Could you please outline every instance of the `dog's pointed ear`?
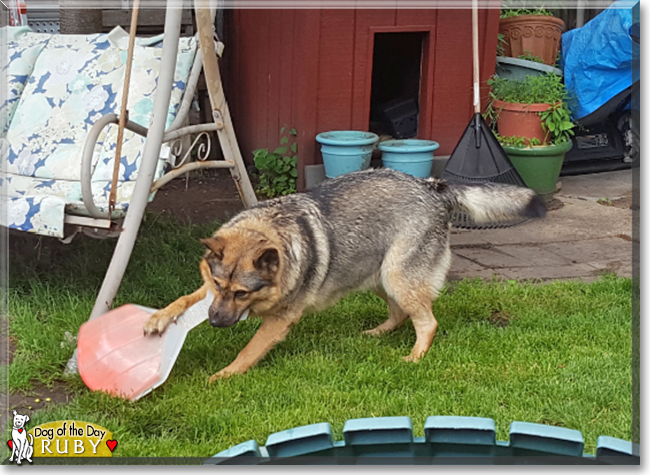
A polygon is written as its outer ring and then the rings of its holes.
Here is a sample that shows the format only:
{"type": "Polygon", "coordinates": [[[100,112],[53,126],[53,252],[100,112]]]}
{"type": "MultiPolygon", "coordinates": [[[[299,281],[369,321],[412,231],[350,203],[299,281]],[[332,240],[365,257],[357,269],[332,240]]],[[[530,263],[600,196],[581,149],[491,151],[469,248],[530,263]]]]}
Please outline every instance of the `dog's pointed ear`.
{"type": "Polygon", "coordinates": [[[279,253],[277,249],[273,248],[265,248],[260,252],[259,256],[255,259],[254,263],[254,267],[261,273],[265,273],[270,277],[276,274],[279,268],[279,253]]]}
{"type": "Polygon", "coordinates": [[[225,241],[220,237],[210,237],[212,238],[202,239],[200,241],[208,250],[208,251],[212,252],[217,259],[222,260],[223,258],[223,252],[225,245],[225,241]]]}
{"type": "Polygon", "coordinates": [[[13,410],[13,415],[16,416],[17,415],[17,411],[15,410],[13,410]]]}

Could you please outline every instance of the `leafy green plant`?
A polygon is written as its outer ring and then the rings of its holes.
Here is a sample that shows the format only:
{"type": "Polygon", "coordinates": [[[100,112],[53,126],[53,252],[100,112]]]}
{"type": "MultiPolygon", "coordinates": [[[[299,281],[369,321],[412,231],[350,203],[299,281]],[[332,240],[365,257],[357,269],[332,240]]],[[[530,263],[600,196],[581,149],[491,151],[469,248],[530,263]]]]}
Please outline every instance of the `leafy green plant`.
{"type": "Polygon", "coordinates": [[[503,8],[500,14],[500,18],[508,18],[527,15],[536,15],[553,16],[553,14],[547,10],[543,8],[528,9],[526,8],[503,8]]]}
{"type": "Polygon", "coordinates": [[[489,79],[487,83],[491,88],[490,97],[494,100],[500,100],[505,102],[530,104],[537,103],[547,103],[566,102],[569,98],[566,88],[562,82],[562,77],[552,73],[547,73],[540,76],[528,75],[525,80],[513,80],[502,78],[496,75],[489,79]]]}
{"type": "Polygon", "coordinates": [[[561,77],[551,72],[540,76],[527,76],[525,80],[520,81],[501,78],[495,75],[486,82],[491,86],[490,97],[490,103],[485,115],[495,128],[500,111],[496,110],[493,105],[495,100],[511,103],[530,104],[536,103],[550,104],[547,110],[539,113],[544,130],[548,131],[551,145],[567,142],[574,133],[572,129],[576,126],[571,122],[569,109],[567,103],[570,99],[561,77]]]}
{"type": "Polygon", "coordinates": [[[528,146],[537,146],[541,145],[540,141],[535,137],[528,140],[528,145],[526,142],[527,139],[525,137],[511,136],[502,136],[495,132],[496,139],[503,145],[513,147],[521,148],[525,148],[528,146]]]}
{"type": "Polygon", "coordinates": [[[546,62],[540,57],[532,54],[530,51],[526,50],[526,54],[520,55],[519,58],[520,59],[531,61],[544,64],[546,62]]]}
{"type": "Polygon", "coordinates": [[[497,52],[497,56],[504,56],[504,49],[507,42],[505,38],[505,34],[501,33],[498,33],[497,52]]]}
{"type": "Polygon", "coordinates": [[[296,183],[298,174],[297,167],[297,144],[295,141],[297,134],[296,128],[291,128],[285,136],[286,125],[280,131],[281,137],[280,146],[272,152],[267,149],[261,148],[253,151],[255,165],[259,172],[259,182],[256,191],[262,196],[271,198],[272,197],[281,196],[296,192],[296,183]]]}
{"type": "Polygon", "coordinates": [[[571,120],[569,111],[564,102],[549,105],[549,109],[540,113],[543,128],[551,133],[552,143],[556,144],[563,143],[569,140],[574,133],[573,129],[574,125],[571,120]]]}

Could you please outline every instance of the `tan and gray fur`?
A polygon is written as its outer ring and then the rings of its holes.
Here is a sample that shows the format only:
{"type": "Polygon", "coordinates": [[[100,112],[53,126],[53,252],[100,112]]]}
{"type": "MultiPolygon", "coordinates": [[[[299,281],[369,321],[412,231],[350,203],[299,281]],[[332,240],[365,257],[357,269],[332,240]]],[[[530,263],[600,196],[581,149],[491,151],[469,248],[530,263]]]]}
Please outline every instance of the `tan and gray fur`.
{"type": "Polygon", "coordinates": [[[260,329],[233,362],[212,377],[210,381],[236,373],[244,373],[288,334],[290,327],[299,321],[303,314],[327,308],[352,290],[373,290],[387,302],[390,316],[384,323],[364,333],[376,336],[395,329],[411,318],[416,334],[416,342],[406,361],[416,362],[429,350],[437,328],[437,322],[432,312],[432,304],[444,284],[451,261],[449,241],[451,212],[464,210],[477,222],[510,220],[518,216],[543,217],[546,211],[543,201],[530,189],[505,185],[452,185],[436,178],[422,179],[387,169],[351,173],[328,181],[310,192],[291,195],[261,203],[237,215],[210,238],[201,240],[208,250],[199,266],[204,283],[195,293],[182,297],[153,315],[145,326],[145,334],[161,333],[190,306],[211,292],[215,297],[209,311],[209,321],[215,327],[231,326],[251,312],[263,319],[260,329]]]}

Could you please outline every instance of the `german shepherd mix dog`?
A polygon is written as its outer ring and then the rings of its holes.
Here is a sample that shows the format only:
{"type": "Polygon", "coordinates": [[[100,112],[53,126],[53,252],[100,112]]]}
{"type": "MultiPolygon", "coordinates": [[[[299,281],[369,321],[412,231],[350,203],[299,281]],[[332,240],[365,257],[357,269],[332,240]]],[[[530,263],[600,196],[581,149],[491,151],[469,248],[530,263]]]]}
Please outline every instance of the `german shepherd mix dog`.
{"type": "Polygon", "coordinates": [[[547,211],[543,202],[531,189],[499,184],[477,185],[453,185],[435,178],[421,179],[388,169],[350,173],[328,181],[312,191],[269,200],[243,211],[222,227],[211,238],[200,240],[208,249],[199,266],[204,283],[197,291],[181,298],[152,315],[144,327],[145,334],[161,333],[189,307],[212,293],[215,298],[209,309],[209,323],[216,327],[228,327],[247,317],[249,312],[264,319],[256,334],[232,363],[211,377],[210,381],[246,371],[287,335],[291,326],[297,323],[305,312],[323,310],[353,290],[366,289],[374,291],[387,302],[390,314],[385,323],[363,333],[375,336],[396,329],[410,317],[416,332],[416,343],[405,361],[417,362],[430,348],[437,326],[432,310],[432,303],[443,286],[451,263],[449,239],[451,214],[454,210],[467,212],[477,222],[493,222],[518,217],[543,217],[547,211]]]}

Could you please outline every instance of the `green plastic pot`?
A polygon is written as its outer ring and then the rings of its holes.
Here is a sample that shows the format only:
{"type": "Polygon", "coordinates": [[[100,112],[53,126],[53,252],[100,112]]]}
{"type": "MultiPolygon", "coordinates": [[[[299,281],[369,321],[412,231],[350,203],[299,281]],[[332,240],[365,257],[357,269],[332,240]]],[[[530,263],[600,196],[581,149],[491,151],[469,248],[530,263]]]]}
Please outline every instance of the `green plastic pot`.
{"type": "Polygon", "coordinates": [[[570,141],[557,145],[536,146],[532,147],[522,148],[502,145],[510,160],[521,176],[527,186],[535,191],[544,198],[549,199],[554,193],[556,188],[556,184],[564,161],[565,155],[572,147],[572,142],[570,141]]]}

